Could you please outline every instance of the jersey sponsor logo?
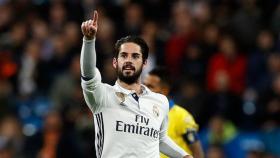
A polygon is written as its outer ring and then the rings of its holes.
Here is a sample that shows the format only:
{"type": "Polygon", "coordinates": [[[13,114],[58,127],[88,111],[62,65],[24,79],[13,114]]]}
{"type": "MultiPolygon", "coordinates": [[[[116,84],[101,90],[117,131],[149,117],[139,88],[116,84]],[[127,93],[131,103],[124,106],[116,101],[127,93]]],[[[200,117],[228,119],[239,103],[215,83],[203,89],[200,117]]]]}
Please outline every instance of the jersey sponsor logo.
{"type": "Polygon", "coordinates": [[[116,131],[120,132],[131,133],[135,134],[142,135],[154,138],[154,139],[158,139],[159,137],[159,130],[156,129],[152,127],[147,126],[149,125],[149,121],[150,119],[141,115],[135,115],[135,123],[127,123],[123,121],[117,120],[116,123],[116,131]]]}

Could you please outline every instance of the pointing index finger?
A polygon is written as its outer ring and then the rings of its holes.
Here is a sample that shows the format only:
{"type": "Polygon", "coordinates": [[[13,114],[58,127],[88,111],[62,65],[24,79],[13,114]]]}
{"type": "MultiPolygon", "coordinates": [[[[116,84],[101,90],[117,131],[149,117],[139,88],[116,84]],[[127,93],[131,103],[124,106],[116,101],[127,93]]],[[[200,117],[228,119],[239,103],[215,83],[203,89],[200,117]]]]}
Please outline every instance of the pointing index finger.
{"type": "Polygon", "coordinates": [[[98,18],[98,13],[95,9],[93,17],[93,24],[97,24],[98,18]]]}

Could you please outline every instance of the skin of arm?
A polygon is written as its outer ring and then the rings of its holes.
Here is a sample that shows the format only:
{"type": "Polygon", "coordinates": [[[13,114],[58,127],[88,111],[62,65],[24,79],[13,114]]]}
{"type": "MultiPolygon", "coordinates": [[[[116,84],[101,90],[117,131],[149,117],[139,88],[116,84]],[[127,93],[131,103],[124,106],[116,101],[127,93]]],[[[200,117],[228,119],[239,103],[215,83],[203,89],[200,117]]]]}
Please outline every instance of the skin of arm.
{"type": "Polygon", "coordinates": [[[193,154],[194,158],[204,158],[204,155],[200,141],[199,140],[194,143],[190,145],[189,146],[193,154]]]}

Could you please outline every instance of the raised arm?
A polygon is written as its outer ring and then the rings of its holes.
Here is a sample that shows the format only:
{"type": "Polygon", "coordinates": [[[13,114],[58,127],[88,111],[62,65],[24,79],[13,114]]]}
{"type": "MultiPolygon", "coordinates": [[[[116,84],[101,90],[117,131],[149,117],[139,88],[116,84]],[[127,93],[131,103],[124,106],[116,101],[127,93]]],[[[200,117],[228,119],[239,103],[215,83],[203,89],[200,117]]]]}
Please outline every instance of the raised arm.
{"type": "Polygon", "coordinates": [[[81,51],[80,66],[81,66],[82,86],[83,92],[85,100],[87,104],[93,113],[98,112],[106,105],[106,89],[104,86],[101,82],[101,77],[100,73],[96,67],[96,60],[95,39],[98,27],[98,15],[97,11],[94,11],[93,19],[83,22],[81,26],[81,29],[84,36],[83,39],[83,43],[81,51]]]}
{"type": "Polygon", "coordinates": [[[81,28],[83,35],[84,35],[80,61],[81,65],[81,74],[83,79],[87,81],[88,80],[92,79],[95,75],[96,59],[95,43],[95,39],[98,27],[98,15],[97,11],[94,11],[93,19],[89,20],[86,21],[82,23],[81,28]]]}

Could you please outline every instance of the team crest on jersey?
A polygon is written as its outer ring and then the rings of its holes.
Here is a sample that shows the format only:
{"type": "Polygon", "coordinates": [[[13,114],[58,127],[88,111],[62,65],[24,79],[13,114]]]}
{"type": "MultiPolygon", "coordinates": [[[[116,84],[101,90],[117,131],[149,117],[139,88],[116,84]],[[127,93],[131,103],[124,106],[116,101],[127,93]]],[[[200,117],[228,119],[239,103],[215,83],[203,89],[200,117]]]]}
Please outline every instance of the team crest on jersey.
{"type": "Polygon", "coordinates": [[[117,92],[115,93],[118,98],[120,101],[120,103],[123,103],[125,100],[125,94],[121,92],[117,92]]]}
{"type": "Polygon", "coordinates": [[[153,113],[155,117],[159,117],[159,110],[158,106],[154,105],[153,108],[153,113]]]}

